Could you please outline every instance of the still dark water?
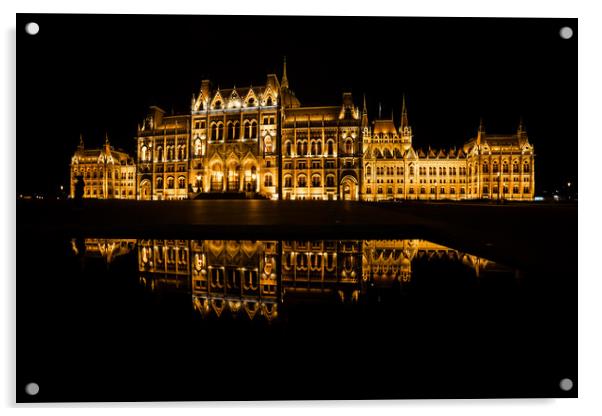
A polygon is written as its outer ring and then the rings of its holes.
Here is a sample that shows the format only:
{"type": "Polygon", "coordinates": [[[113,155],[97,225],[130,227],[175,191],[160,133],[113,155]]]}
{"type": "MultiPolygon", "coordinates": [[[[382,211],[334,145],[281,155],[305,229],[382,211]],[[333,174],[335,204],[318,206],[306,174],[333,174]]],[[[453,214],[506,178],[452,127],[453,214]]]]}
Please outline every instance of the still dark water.
{"type": "Polygon", "coordinates": [[[570,397],[577,391],[566,393],[557,388],[561,378],[570,377],[576,382],[576,325],[574,315],[566,316],[560,303],[563,291],[575,287],[563,276],[538,276],[425,240],[338,240],[290,241],[178,240],[67,238],[41,235],[18,239],[18,291],[17,401],[107,401],[404,398],[496,397],[570,397]],[[25,395],[21,386],[33,381],[40,385],[40,393],[33,397],[25,395]]]}

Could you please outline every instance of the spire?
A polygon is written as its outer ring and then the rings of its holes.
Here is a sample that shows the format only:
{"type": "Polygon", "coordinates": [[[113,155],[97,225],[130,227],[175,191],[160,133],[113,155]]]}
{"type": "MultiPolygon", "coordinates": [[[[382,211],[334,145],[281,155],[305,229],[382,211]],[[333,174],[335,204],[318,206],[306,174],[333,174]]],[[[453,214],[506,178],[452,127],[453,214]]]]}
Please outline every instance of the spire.
{"type": "Polygon", "coordinates": [[[524,125],[523,117],[521,116],[519,120],[518,133],[519,134],[526,132],[524,125]]]}
{"type": "Polygon", "coordinates": [[[281,88],[289,89],[289,85],[287,75],[286,56],[284,56],[283,68],[283,72],[281,84],[281,88]]]}
{"type": "Polygon", "coordinates": [[[379,104],[379,117],[377,118],[382,119],[382,107],[380,101],[379,104]]]}
{"type": "Polygon", "coordinates": [[[368,125],[368,118],[367,109],[366,96],[364,92],[363,96],[363,100],[362,119],[362,127],[367,127],[368,125]]]}
{"type": "Polygon", "coordinates": [[[483,119],[481,116],[477,136],[477,141],[476,139],[477,145],[480,145],[482,141],[482,136],[485,132],[485,131],[483,119]]]}
{"type": "Polygon", "coordinates": [[[105,151],[107,154],[110,153],[110,146],[108,134],[109,133],[105,132],[105,151]]]}
{"type": "Polygon", "coordinates": [[[403,94],[402,101],[402,106],[401,123],[400,128],[403,132],[404,128],[409,127],[409,124],[407,110],[406,105],[405,94],[403,94]]]}
{"type": "Polygon", "coordinates": [[[80,135],[78,149],[83,150],[84,148],[84,143],[83,136],[80,132],[80,135]]]}

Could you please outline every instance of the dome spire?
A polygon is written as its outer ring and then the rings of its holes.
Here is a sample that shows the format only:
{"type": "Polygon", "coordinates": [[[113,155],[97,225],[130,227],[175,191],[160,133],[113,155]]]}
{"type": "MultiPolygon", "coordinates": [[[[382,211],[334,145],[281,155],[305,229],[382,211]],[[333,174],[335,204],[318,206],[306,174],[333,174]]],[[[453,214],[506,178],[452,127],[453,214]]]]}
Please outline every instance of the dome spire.
{"type": "Polygon", "coordinates": [[[83,135],[81,132],[80,135],[78,149],[83,150],[84,148],[84,144],[83,135]]]}
{"type": "Polygon", "coordinates": [[[285,88],[288,89],[289,87],[289,85],[287,75],[287,71],[286,56],[284,56],[283,68],[283,72],[281,84],[281,88],[285,88]]]}

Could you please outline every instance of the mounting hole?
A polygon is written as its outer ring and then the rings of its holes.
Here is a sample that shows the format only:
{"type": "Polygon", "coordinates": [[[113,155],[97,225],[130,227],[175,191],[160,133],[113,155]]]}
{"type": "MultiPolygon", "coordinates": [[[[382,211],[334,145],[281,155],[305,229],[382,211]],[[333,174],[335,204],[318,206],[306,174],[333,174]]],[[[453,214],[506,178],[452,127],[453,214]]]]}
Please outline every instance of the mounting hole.
{"type": "Polygon", "coordinates": [[[38,394],[39,390],[39,386],[37,383],[31,382],[33,383],[28,383],[25,387],[25,392],[29,395],[34,396],[38,394]]]}
{"type": "Polygon", "coordinates": [[[571,27],[565,26],[560,29],[559,33],[562,39],[568,39],[572,38],[573,34],[573,31],[571,27]]]}
{"type": "Polygon", "coordinates": [[[565,378],[560,381],[559,385],[562,391],[568,391],[572,390],[573,386],[573,381],[569,378],[565,378]]]}
{"type": "Polygon", "coordinates": [[[26,24],[25,29],[26,33],[27,33],[30,35],[36,35],[39,31],[39,26],[38,24],[34,22],[31,22],[26,24]]]}

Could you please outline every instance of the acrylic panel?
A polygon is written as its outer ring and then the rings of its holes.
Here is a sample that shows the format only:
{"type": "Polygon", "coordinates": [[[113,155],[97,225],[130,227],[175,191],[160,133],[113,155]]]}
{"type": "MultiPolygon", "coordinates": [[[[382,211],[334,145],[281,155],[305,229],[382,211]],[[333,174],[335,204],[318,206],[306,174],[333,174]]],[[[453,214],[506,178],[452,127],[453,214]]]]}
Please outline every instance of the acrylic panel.
{"type": "Polygon", "coordinates": [[[182,16],[18,14],[17,19],[17,341],[17,402],[499,398],[577,397],[577,19],[437,18],[290,16],[182,16]]]}

